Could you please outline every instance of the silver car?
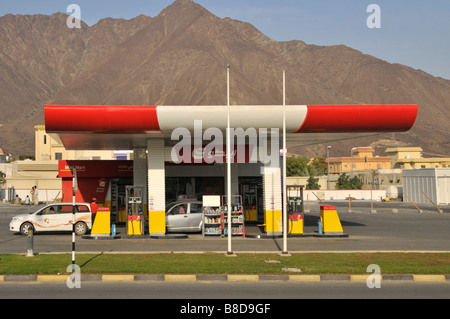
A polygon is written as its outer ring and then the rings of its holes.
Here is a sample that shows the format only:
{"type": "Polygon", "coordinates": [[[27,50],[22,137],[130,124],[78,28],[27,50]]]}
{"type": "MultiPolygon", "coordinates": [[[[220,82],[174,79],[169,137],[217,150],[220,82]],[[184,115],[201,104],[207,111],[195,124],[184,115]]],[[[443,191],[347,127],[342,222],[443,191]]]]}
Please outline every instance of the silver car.
{"type": "Polygon", "coordinates": [[[166,224],[167,232],[202,232],[202,201],[178,201],[172,203],[167,206],[166,213],[166,224]]]}

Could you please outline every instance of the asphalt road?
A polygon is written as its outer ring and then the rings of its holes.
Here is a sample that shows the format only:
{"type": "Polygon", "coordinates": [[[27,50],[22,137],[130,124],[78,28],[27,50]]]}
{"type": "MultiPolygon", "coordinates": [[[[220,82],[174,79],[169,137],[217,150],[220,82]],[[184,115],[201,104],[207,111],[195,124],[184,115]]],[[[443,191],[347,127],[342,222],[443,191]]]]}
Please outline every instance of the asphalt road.
{"type": "MultiPolygon", "coordinates": [[[[352,206],[353,213],[348,213],[348,203],[335,201],[330,203],[336,206],[344,231],[350,236],[346,238],[324,238],[314,237],[317,233],[317,221],[320,214],[319,204],[311,204],[311,213],[305,214],[304,221],[304,237],[298,238],[288,238],[288,252],[315,251],[450,251],[450,206],[443,207],[443,213],[438,213],[432,205],[421,204],[422,213],[418,213],[413,205],[399,202],[375,202],[374,207],[378,213],[370,213],[370,201],[353,201],[352,206]],[[393,208],[399,212],[393,213],[393,208]]],[[[108,240],[99,240],[76,238],[76,252],[190,252],[194,251],[223,252],[228,251],[228,243],[226,238],[207,237],[203,238],[201,234],[189,234],[187,239],[168,239],[134,238],[126,236],[124,227],[118,227],[117,230],[122,239],[108,240]]],[[[27,245],[27,237],[9,231],[9,223],[12,216],[28,211],[36,210],[34,206],[12,206],[8,204],[0,204],[0,253],[26,253],[27,245]]],[[[71,233],[42,233],[35,235],[33,240],[35,253],[71,252],[72,246],[71,233]]],[[[283,238],[268,238],[260,239],[252,238],[232,237],[232,252],[280,252],[283,248],[283,238]]],[[[259,227],[247,225],[247,234],[261,234],[259,227]]]]}
{"type": "MultiPolygon", "coordinates": [[[[42,298],[59,299],[105,299],[180,299],[184,300],[201,299],[217,299],[253,303],[263,300],[272,299],[276,300],[297,299],[376,299],[448,299],[450,295],[450,282],[429,283],[407,282],[383,282],[380,288],[368,288],[365,283],[343,282],[334,281],[315,283],[299,283],[270,281],[266,282],[198,282],[194,283],[144,281],[131,283],[105,283],[83,282],[80,288],[68,289],[65,283],[40,283],[32,284],[18,283],[10,284],[0,283],[0,299],[38,299],[42,298]]],[[[293,303],[286,303],[292,307],[293,303]]]]}
{"type": "MultiPolygon", "coordinates": [[[[60,298],[107,299],[113,298],[146,299],[166,299],[165,306],[172,311],[177,311],[189,299],[209,300],[213,299],[255,301],[269,299],[286,300],[281,303],[274,303],[276,307],[289,310],[290,315],[295,308],[289,299],[306,299],[310,301],[320,299],[414,299],[419,298],[448,299],[450,295],[450,281],[441,282],[383,281],[380,289],[369,289],[365,283],[326,281],[328,282],[300,283],[283,281],[253,282],[172,282],[142,281],[129,283],[83,282],[81,289],[69,289],[65,283],[44,283],[40,282],[14,283],[4,282],[0,283],[0,299],[16,298],[35,299],[45,298],[56,299],[60,298]],[[179,299],[175,304],[167,305],[169,299],[179,299]]],[[[313,237],[317,232],[317,219],[320,214],[319,205],[311,203],[311,213],[305,215],[305,237],[288,239],[288,252],[330,251],[450,251],[450,207],[443,207],[444,213],[437,213],[433,205],[420,205],[424,213],[419,214],[413,205],[396,202],[373,204],[378,213],[370,213],[370,202],[352,202],[353,213],[348,213],[348,204],[344,202],[333,202],[337,209],[345,233],[349,234],[349,238],[327,238],[313,237]],[[393,213],[391,209],[397,209],[398,213],[393,213]]],[[[77,252],[202,252],[227,252],[227,239],[204,237],[200,234],[189,234],[188,239],[167,239],[129,238],[124,235],[124,228],[119,227],[118,231],[123,238],[114,240],[96,240],[77,237],[76,242],[77,252]]],[[[26,253],[27,245],[27,237],[9,231],[8,225],[13,215],[33,210],[37,207],[15,206],[0,203],[0,253],[26,253]]],[[[34,253],[71,252],[71,233],[43,233],[34,235],[34,253]]],[[[261,239],[232,237],[232,248],[233,252],[278,252],[282,250],[283,238],[267,238],[261,239]]],[[[249,226],[246,233],[261,234],[259,227],[249,226]]]]}

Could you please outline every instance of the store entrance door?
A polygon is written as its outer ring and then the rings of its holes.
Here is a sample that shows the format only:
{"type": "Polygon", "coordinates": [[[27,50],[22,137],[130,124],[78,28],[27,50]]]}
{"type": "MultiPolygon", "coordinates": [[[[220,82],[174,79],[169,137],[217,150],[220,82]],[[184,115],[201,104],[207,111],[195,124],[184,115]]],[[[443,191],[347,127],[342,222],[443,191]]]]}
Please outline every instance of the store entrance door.
{"type": "Polygon", "coordinates": [[[111,222],[114,223],[125,224],[126,220],[126,186],[133,185],[133,178],[127,178],[121,177],[123,178],[111,178],[111,222]]]}
{"type": "Polygon", "coordinates": [[[263,192],[262,179],[261,175],[256,177],[239,177],[239,184],[240,194],[242,197],[244,213],[245,213],[245,222],[256,223],[261,223],[264,221],[263,204],[263,192]]]}

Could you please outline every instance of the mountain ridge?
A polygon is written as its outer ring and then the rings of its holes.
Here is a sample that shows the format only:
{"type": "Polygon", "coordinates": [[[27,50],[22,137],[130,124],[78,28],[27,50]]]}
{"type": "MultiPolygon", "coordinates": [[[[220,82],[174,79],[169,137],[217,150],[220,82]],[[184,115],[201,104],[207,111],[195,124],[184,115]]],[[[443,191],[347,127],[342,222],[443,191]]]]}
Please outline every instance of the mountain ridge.
{"type": "MultiPolygon", "coordinates": [[[[43,123],[43,104],[80,104],[189,105],[226,104],[226,64],[231,64],[231,104],[282,104],[282,69],[286,70],[286,100],[290,104],[419,104],[419,114],[413,129],[406,133],[385,134],[379,136],[332,143],[335,156],[347,154],[352,146],[376,145],[379,154],[385,145],[404,145],[421,146],[426,152],[447,155],[450,137],[446,116],[450,97],[450,82],[400,64],[392,64],[343,45],[321,46],[307,44],[299,40],[280,42],[270,39],[249,23],[216,16],[191,0],[177,0],[154,17],[140,15],[130,20],[106,18],[89,27],[83,21],[81,29],[70,29],[66,27],[67,14],[18,16],[10,15],[0,17],[0,88],[0,125],[0,147],[14,154],[34,154],[34,125],[43,123]]],[[[325,154],[325,145],[315,145],[291,150],[312,156],[325,154]]]]}

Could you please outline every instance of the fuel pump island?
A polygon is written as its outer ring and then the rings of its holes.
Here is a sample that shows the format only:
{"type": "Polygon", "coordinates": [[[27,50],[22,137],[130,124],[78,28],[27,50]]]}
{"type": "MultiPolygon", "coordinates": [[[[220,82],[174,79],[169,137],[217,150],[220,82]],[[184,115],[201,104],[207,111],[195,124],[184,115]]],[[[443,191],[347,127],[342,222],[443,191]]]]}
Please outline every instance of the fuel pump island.
{"type": "MultiPolygon", "coordinates": [[[[144,190],[144,186],[125,186],[126,194],[125,201],[126,199],[126,235],[134,237],[141,236],[145,234],[148,223],[147,215],[145,214],[146,206],[143,199],[145,198],[144,190]]],[[[119,239],[122,237],[117,235],[115,229],[116,225],[111,223],[111,209],[108,207],[98,207],[95,201],[91,204],[92,222],[92,227],[91,234],[83,236],[82,238],[89,239],[119,239]]]]}
{"type": "Polygon", "coordinates": [[[147,221],[147,216],[143,213],[146,211],[144,203],[144,186],[126,186],[126,234],[129,236],[140,236],[144,235],[145,231],[145,225],[147,221]]]}
{"type": "Polygon", "coordinates": [[[288,236],[295,237],[303,235],[304,231],[304,216],[303,189],[303,185],[286,185],[287,195],[287,205],[289,217],[288,226],[288,236]]]}
{"type": "MultiPolygon", "coordinates": [[[[288,236],[293,237],[300,237],[304,235],[304,206],[303,185],[287,185],[287,202],[289,218],[288,236]]],[[[318,221],[318,228],[317,233],[313,236],[320,237],[348,237],[349,235],[343,232],[343,229],[335,206],[327,205],[320,205],[320,217],[318,221]]]]}

